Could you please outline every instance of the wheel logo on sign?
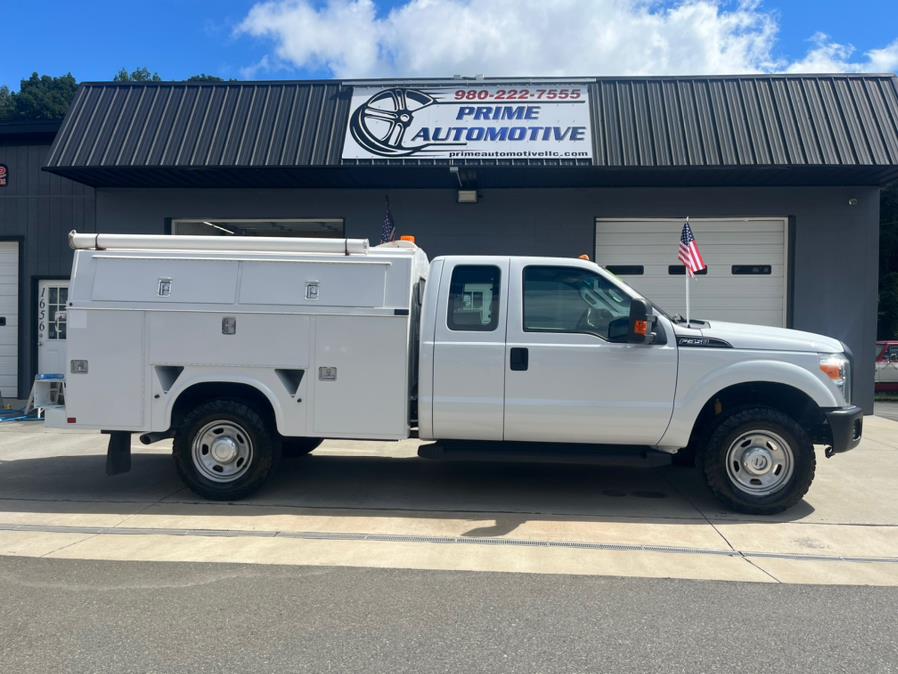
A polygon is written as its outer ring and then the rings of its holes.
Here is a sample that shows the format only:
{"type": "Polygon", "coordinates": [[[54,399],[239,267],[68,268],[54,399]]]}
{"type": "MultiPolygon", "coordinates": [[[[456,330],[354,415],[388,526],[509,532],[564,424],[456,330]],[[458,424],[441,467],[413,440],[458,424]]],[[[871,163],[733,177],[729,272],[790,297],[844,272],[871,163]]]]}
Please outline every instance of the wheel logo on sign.
{"type": "Polygon", "coordinates": [[[372,96],[352,114],[350,122],[350,133],[357,144],[369,152],[384,157],[400,157],[412,155],[431,144],[409,146],[404,144],[405,136],[414,119],[415,114],[437,102],[433,96],[418,90],[395,87],[378,92],[372,96]]]}

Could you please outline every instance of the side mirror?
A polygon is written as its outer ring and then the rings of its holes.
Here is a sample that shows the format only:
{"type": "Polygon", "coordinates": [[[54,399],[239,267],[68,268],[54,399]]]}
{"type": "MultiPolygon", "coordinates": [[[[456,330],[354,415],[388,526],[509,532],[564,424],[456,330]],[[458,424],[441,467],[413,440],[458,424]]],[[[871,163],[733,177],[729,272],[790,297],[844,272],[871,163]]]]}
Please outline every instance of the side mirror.
{"type": "Polygon", "coordinates": [[[648,304],[645,300],[639,299],[633,299],[630,305],[629,320],[628,343],[650,343],[652,336],[651,330],[653,321],[648,304]]]}

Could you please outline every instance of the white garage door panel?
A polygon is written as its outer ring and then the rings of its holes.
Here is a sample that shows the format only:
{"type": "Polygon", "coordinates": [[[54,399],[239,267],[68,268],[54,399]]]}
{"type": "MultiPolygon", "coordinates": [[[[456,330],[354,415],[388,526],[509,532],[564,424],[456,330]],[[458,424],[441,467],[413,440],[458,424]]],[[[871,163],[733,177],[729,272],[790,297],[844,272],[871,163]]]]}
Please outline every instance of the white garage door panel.
{"type": "MultiPolygon", "coordinates": [[[[786,321],[786,220],[770,218],[724,220],[690,220],[698,245],[709,268],[707,274],[697,277],[690,283],[692,317],[784,326],[786,321]],[[770,265],[770,275],[732,274],[732,265],[770,265]]],[[[677,256],[682,220],[596,220],[596,259],[602,266],[625,265],[643,265],[644,273],[640,275],[623,275],[619,277],[671,313],[685,314],[685,280],[683,276],[669,274],[669,266],[680,266],[677,256]]]]}
{"type": "MultiPolygon", "coordinates": [[[[760,232],[756,235],[744,232],[735,232],[728,234],[723,232],[716,233],[702,233],[702,243],[708,245],[719,245],[723,244],[734,245],[769,246],[773,248],[779,248],[782,244],[782,232],[760,232]]],[[[614,235],[597,236],[597,243],[623,248],[635,245],[647,245],[644,240],[648,233],[614,233],[614,235]]],[[[669,230],[664,233],[654,233],[656,239],[670,234],[669,230]]],[[[664,244],[656,244],[655,249],[664,244]]]]}
{"type": "MultiPolygon", "coordinates": [[[[773,255],[775,260],[782,252],[782,241],[778,244],[757,243],[753,245],[724,240],[717,244],[708,241],[703,236],[699,243],[703,254],[705,249],[715,251],[714,261],[718,264],[727,262],[745,264],[746,255],[773,255]]],[[[668,262],[672,244],[649,244],[648,242],[638,243],[638,239],[632,243],[624,245],[603,243],[598,239],[597,246],[602,247],[607,254],[641,257],[643,263],[656,264],[662,260],[668,262]]],[[[679,239],[675,239],[673,244],[675,253],[679,239]]],[[[698,241],[699,235],[696,231],[695,235],[698,241]]],[[[677,263],[675,257],[673,263],[677,263]]]]}
{"type": "Polygon", "coordinates": [[[6,324],[0,327],[0,393],[5,397],[13,397],[17,396],[18,376],[18,280],[19,276],[18,261],[18,242],[0,242],[0,315],[6,318],[6,324]]]}

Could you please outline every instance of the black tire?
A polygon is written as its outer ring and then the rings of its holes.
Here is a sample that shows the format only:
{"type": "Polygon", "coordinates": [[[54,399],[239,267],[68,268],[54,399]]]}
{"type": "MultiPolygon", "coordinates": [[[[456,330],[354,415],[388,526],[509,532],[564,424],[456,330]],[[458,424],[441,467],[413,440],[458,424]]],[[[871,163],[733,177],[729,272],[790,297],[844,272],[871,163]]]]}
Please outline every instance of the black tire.
{"type": "Polygon", "coordinates": [[[324,442],[323,438],[301,437],[282,437],[282,453],[284,458],[296,458],[304,456],[310,453],[324,442]]]}
{"type": "Polygon", "coordinates": [[[213,400],[200,405],[185,417],[175,433],[173,445],[173,456],[178,473],[191,490],[200,496],[214,500],[237,500],[247,496],[259,488],[271,474],[281,457],[281,438],[257,410],[239,400],[213,400]],[[215,475],[216,459],[210,455],[208,444],[202,442],[203,437],[215,437],[216,428],[232,429],[222,432],[234,438],[231,444],[244,453],[244,460],[241,464],[239,453],[236,461],[223,462],[218,466],[223,474],[232,469],[235,475],[229,480],[226,475],[217,476],[217,481],[208,475],[215,475]],[[197,455],[194,454],[194,441],[197,441],[197,455]]]}
{"type": "Polygon", "coordinates": [[[735,410],[720,420],[711,433],[707,444],[701,455],[701,465],[708,487],[723,504],[736,511],[750,514],[769,515],[785,511],[800,501],[807,492],[814,478],[816,466],[816,458],[812,442],[806,431],[791,417],[773,408],[757,406],[735,410]],[[757,437],[764,438],[764,432],[778,436],[787,447],[774,451],[789,452],[789,460],[779,465],[791,465],[789,477],[779,477],[773,470],[767,474],[771,480],[782,480],[771,493],[761,494],[747,493],[748,489],[764,490],[760,478],[755,478],[751,472],[745,472],[744,464],[734,460],[736,453],[757,444],[748,437],[757,433],[757,437]],[[756,482],[762,486],[740,485],[739,480],[756,482]]]}

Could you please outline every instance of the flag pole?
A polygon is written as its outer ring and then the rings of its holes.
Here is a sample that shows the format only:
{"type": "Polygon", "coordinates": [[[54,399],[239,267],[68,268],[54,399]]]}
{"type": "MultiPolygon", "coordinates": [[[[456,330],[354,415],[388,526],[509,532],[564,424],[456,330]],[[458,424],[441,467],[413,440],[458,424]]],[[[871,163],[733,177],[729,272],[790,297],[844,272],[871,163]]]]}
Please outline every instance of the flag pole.
{"type": "MultiPolygon", "coordinates": [[[[689,271],[688,267],[684,264],[684,275],[686,287],[685,286],[686,298],[686,328],[690,327],[690,292],[689,275],[689,271]]],[[[686,216],[686,224],[690,223],[689,222],[689,216],[686,216]]]]}

